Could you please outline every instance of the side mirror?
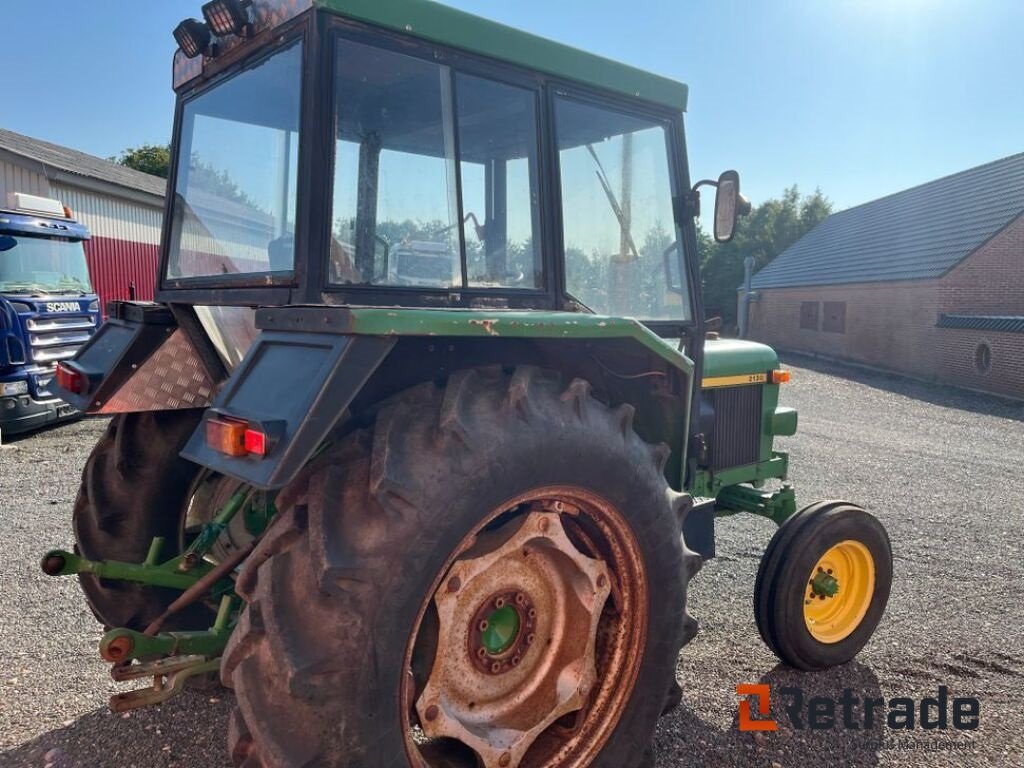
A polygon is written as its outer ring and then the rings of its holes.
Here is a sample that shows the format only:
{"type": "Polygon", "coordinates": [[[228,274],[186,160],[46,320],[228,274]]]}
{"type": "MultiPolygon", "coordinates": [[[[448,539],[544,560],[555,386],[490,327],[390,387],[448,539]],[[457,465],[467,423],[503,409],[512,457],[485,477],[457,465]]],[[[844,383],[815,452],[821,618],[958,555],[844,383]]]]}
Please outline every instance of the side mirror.
{"type": "Polygon", "coordinates": [[[749,214],[751,210],[751,203],[740,194],[740,181],[738,172],[731,170],[721,174],[717,183],[714,219],[714,240],[719,243],[727,243],[733,239],[739,216],[743,216],[749,214]]]}

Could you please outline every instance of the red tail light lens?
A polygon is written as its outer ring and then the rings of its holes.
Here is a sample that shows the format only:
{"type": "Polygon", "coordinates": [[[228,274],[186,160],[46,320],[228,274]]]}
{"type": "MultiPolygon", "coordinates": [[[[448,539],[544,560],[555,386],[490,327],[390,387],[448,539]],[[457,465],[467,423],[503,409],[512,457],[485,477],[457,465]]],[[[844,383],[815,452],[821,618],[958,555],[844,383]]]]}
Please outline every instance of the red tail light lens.
{"type": "Polygon", "coordinates": [[[69,392],[76,394],[82,394],[84,387],[84,376],[79,372],[67,366],[63,363],[59,363],[56,369],[55,377],[59,386],[69,392]]]}
{"type": "Polygon", "coordinates": [[[244,433],[244,446],[247,453],[260,456],[265,456],[267,452],[267,439],[265,434],[259,431],[252,429],[246,429],[244,433]]]}

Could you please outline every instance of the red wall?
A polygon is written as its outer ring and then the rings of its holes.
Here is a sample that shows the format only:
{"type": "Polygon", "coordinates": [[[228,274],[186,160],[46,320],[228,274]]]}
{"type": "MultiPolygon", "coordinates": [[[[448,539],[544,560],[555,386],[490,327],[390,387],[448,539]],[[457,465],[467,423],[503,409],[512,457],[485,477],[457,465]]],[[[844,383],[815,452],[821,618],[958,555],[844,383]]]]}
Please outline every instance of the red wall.
{"type": "Polygon", "coordinates": [[[135,300],[153,301],[158,269],[159,257],[159,246],[105,237],[94,237],[85,243],[86,257],[94,289],[98,293],[104,313],[108,301],[130,299],[129,284],[135,283],[135,300]]]}

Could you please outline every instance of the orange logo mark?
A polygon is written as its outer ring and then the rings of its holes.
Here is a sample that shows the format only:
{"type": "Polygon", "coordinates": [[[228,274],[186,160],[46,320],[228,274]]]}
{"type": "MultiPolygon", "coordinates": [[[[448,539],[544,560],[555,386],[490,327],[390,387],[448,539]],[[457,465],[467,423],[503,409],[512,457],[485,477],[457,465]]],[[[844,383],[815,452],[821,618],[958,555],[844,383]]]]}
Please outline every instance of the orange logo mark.
{"type": "MultiPolygon", "coordinates": [[[[745,699],[739,702],[739,719],[738,726],[740,731],[777,731],[777,722],[771,718],[756,720],[751,717],[751,709],[749,700],[745,699]]],[[[737,684],[736,689],[737,696],[758,696],[758,710],[760,715],[767,717],[770,713],[770,687],[766,684],[737,684]]]]}

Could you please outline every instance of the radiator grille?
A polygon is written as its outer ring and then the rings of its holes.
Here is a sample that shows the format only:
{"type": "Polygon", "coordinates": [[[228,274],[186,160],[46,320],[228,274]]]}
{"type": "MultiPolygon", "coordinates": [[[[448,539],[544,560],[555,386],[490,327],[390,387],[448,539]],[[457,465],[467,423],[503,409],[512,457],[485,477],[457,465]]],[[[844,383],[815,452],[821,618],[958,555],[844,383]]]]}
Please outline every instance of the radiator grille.
{"type": "Polygon", "coordinates": [[[25,324],[31,349],[32,361],[39,365],[46,366],[53,365],[58,361],[72,358],[81,346],[90,338],[96,327],[96,321],[89,315],[46,315],[26,319],[25,324]]]}
{"type": "Polygon", "coordinates": [[[760,448],[763,388],[760,384],[719,388],[705,391],[704,397],[710,398],[714,411],[714,419],[709,448],[709,467],[714,470],[750,464],[760,461],[760,448]]]}

